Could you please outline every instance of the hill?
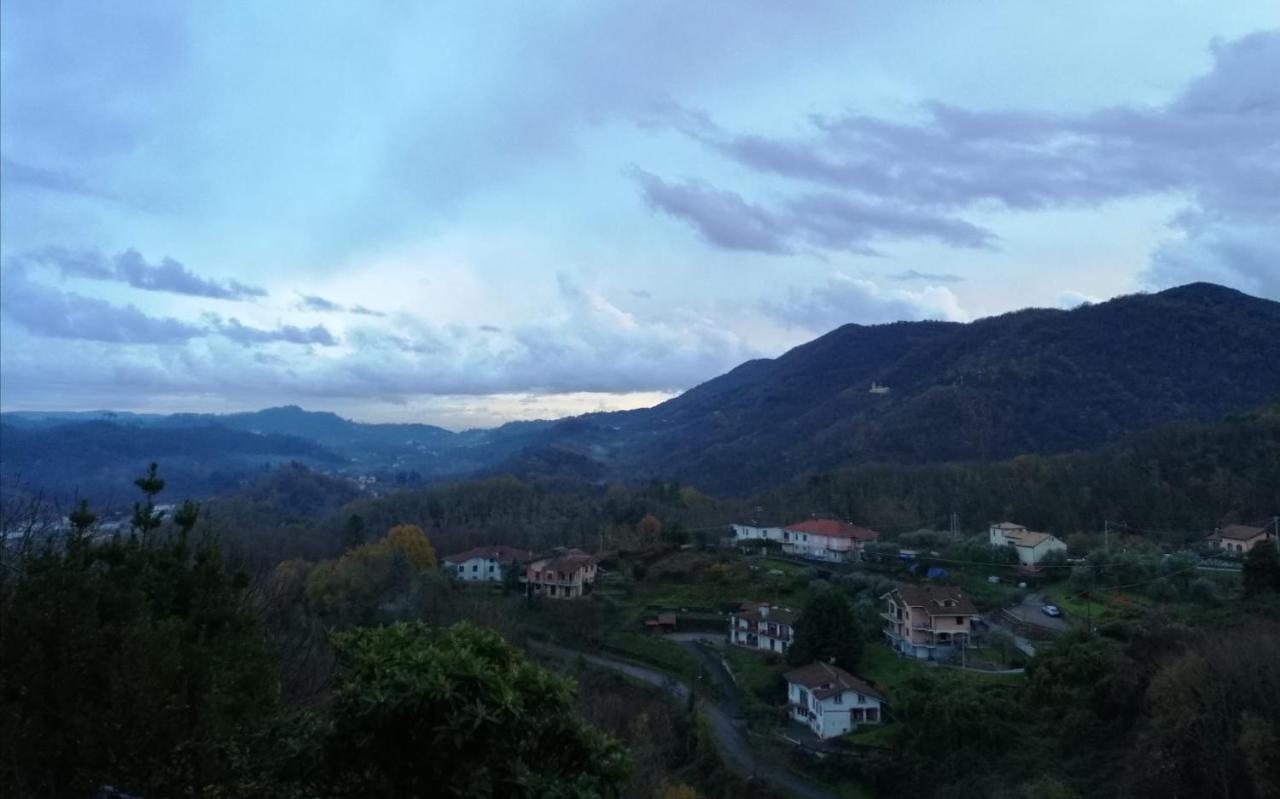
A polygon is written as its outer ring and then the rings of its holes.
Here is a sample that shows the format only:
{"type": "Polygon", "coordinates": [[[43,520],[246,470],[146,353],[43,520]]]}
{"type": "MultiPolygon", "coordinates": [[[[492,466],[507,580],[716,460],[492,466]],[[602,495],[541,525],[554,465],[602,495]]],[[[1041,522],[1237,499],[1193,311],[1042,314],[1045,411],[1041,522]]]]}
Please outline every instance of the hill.
{"type": "Polygon", "coordinates": [[[542,443],[592,455],[615,477],[677,479],[717,493],[744,493],[792,478],[852,464],[879,461],[913,463],[1002,459],[1025,453],[1051,454],[1093,449],[1162,424],[1213,419],[1258,406],[1280,396],[1280,304],[1210,284],[1193,284],[1158,293],[1133,295],[1072,310],[1030,309],[967,323],[907,322],[873,326],[846,325],[771,360],[755,360],[651,409],[578,417],[545,430],[542,443]],[[869,393],[872,382],[889,387],[889,394],[869,393]]]}
{"type": "Polygon", "coordinates": [[[26,485],[47,491],[57,499],[74,492],[97,497],[106,505],[138,476],[149,461],[160,463],[173,495],[201,496],[234,488],[246,473],[259,472],[273,464],[295,461],[329,468],[344,462],[340,456],[313,441],[295,436],[255,433],[211,425],[167,429],[163,427],[96,421],[26,426],[6,421],[0,425],[0,475],[7,486],[26,485]]]}

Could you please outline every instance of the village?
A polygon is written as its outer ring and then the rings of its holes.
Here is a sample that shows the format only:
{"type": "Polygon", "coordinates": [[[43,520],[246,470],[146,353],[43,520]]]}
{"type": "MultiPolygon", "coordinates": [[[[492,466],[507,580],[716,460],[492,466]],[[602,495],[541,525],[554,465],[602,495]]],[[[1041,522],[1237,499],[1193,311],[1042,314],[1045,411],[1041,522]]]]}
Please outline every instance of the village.
{"type": "MultiPolygon", "coordinates": [[[[1100,536],[1062,538],[1010,521],[992,522],[980,536],[923,530],[891,536],[838,519],[817,517],[788,523],[754,520],[730,524],[703,547],[635,541],[595,555],[573,547],[538,553],[502,546],[479,547],[443,557],[442,567],[464,590],[521,595],[531,623],[530,649],[561,657],[579,657],[698,700],[717,724],[722,754],[746,773],[770,772],[773,782],[802,781],[790,786],[795,794],[819,772],[797,768],[795,763],[853,757],[886,741],[896,723],[895,696],[906,682],[921,674],[985,684],[1019,682],[1037,647],[1082,625],[1091,627],[1158,603],[1206,603],[1235,591],[1242,559],[1256,546],[1280,546],[1275,520],[1265,526],[1225,525],[1203,536],[1188,552],[1165,552],[1139,536],[1107,528],[1100,536]]],[[[858,795],[855,786],[845,790],[823,795],[858,795]]]]}

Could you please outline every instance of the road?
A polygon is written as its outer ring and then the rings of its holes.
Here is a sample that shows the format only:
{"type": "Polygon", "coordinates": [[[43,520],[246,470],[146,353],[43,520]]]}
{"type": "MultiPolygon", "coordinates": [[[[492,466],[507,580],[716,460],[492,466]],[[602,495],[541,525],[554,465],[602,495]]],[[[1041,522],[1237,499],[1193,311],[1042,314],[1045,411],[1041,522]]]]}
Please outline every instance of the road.
{"type": "Polygon", "coordinates": [[[1070,628],[1070,623],[1060,616],[1056,618],[1045,615],[1041,609],[1047,601],[1043,595],[1038,593],[1029,593],[1020,604],[1009,609],[1010,613],[1024,623],[1057,633],[1066,633],[1070,628]]]}
{"type": "MultiPolygon", "coordinates": [[[[794,796],[804,799],[836,799],[835,795],[824,787],[788,771],[757,760],[728,706],[732,708],[732,698],[720,704],[699,700],[699,708],[706,717],[725,763],[734,771],[743,776],[764,781],[794,796]]],[[[661,672],[624,660],[607,656],[592,654],[531,640],[528,644],[530,649],[567,660],[581,658],[594,665],[616,671],[664,690],[683,702],[688,700],[689,688],[686,683],[661,672]]],[[[707,661],[714,679],[728,679],[718,658],[692,641],[681,642],[707,661]]],[[[736,696],[734,687],[730,680],[728,689],[721,692],[726,697],[736,696]]]]}

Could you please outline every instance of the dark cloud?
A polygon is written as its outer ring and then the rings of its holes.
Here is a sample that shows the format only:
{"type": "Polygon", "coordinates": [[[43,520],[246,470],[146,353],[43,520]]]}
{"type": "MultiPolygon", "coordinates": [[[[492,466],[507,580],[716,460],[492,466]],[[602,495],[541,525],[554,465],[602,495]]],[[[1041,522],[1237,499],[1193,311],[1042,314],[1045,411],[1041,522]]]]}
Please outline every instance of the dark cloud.
{"type": "Polygon", "coordinates": [[[923,272],[912,269],[887,276],[891,279],[904,282],[910,281],[948,282],[950,283],[961,282],[965,279],[958,275],[950,273],[937,273],[923,272]]]}
{"type": "MultiPolygon", "coordinates": [[[[1280,219],[1280,31],[1267,31],[1213,46],[1214,67],[1190,83],[1167,104],[1153,107],[1116,107],[1081,113],[1063,113],[975,110],[944,103],[924,104],[918,121],[889,120],[857,113],[811,117],[807,136],[781,138],[726,131],[700,112],[668,107],[660,113],[668,125],[761,176],[785,179],[795,194],[758,204],[727,189],[693,181],[672,185],[637,169],[643,193],[654,206],[694,226],[710,243],[729,248],[787,254],[802,242],[816,247],[857,251],[875,238],[930,238],[960,247],[990,246],[992,234],[957,216],[993,207],[1021,211],[1096,206],[1112,200],[1174,194],[1188,197],[1199,224],[1188,236],[1200,251],[1215,251],[1204,276],[1222,271],[1217,259],[1227,257],[1248,282],[1265,283],[1276,268],[1269,249],[1246,245],[1240,235],[1210,233],[1213,226],[1270,228],[1273,242],[1280,219]]],[[[1165,248],[1157,252],[1148,276],[1156,283],[1172,272],[1186,273],[1185,260],[1165,248]]]]}
{"type": "Polygon", "coordinates": [[[792,254],[799,244],[871,255],[877,254],[870,242],[885,238],[932,238],[958,247],[990,247],[995,235],[967,222],[892,204],[871,202],[830,192],[810,193],[795,197],[772,209],[750,203],[737,194],[695,181],[672,183],[639,169],[632,172],[650,206],[693,226],[709,243],[725,249],[781,254],[792,254]]]}
{"type": "Polygon", "coordinates": [[[319,296],[313,295],[301,295],[298,304],[298,308],[302,310],[326,312],[336,312],[345,310],[344,306],[340,304],[319,296]]]}
{"type": "Polygon", "coordinates": [[[708,242],[722,248],[781,254],[792,252],[786,241],[786,231],[778,225],[772,214],[747,202],[736,193],[716,189],[699,182],[670,183],[650,173],[637,169],[631,173],[639,183],[643,194],[650,207],[692,225],[708,242]]]}
{"type": "Polygon", "coordinates": [[[137,250],[129,249],[110,258],[95,250],[76,250],[60,247],[49,247],[20,256],[24,261],[55,267],[65,276],[121,282],[142,290],[171,293],[183,295],[237,301],[267,296],[264,289],[234,280],[216,281],[200,277],[172,258],[165,257],[158,264],[149,264],[137,250]]]}
{"type": "Polygon", "coordinates": [[[478,329],[483,332],[498,333],[503,332],[501,327],[485,324],[487,325],[480,325],[478,329]]]}
{"type": "Polygon", "coordinates": [[[333,346],[337,344],[335,337],[322,325],[305,328],[289,325],[282,325],[272,329],[263,329],[245,325],[235,318],[224,321],[215,316],[211,316],[212,326],[217,332],[228,339],[244,345],[265,344],[280,342],[305,345],[333,346]]]}
{"type": "Polygon", "coordinates": [[[35,333],[49,337],[120,343],[180,344],[206,334],[202,328],[171,318],[151,317],[131,305],[119,306],[102,300],[65,292],[30,280],[22,266],[13,266],[5,271],[0,303],[5,314],[35,333]]]}
{"type": "Polygon", "coordinates": [[[642,289],[632,289],[628,291],[630,295],[638,299],[652,299],[652,294],[650,291],[642,289]]]}
{"type": "Polygon", "coordinates": [[[381,311],[373,310],[360,305],[353,305],[348,308],[349,313],[357,315],[362,315],[376,317],[385,317],[386,313],[381,311]]]}

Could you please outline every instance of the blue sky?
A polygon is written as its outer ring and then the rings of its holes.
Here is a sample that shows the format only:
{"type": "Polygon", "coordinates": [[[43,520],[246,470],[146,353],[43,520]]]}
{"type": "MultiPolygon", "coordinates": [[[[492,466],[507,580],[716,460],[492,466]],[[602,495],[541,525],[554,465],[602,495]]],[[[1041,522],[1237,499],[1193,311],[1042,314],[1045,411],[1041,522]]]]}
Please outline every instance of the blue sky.
{"type": "Polygon", "coordinates": [[[1258,3],[517,3],[72,3],[10,0],[0,7],[0,398],[3,409],[239,410],[291,402],[367,420],[427,421],[455,428],[654,403],[753,357],[771,356],[840,324],[930,318],[966,320],[1030,305],[1058,307],[1205,279],[1280,300],[1280,4],[1258,3]]]}

